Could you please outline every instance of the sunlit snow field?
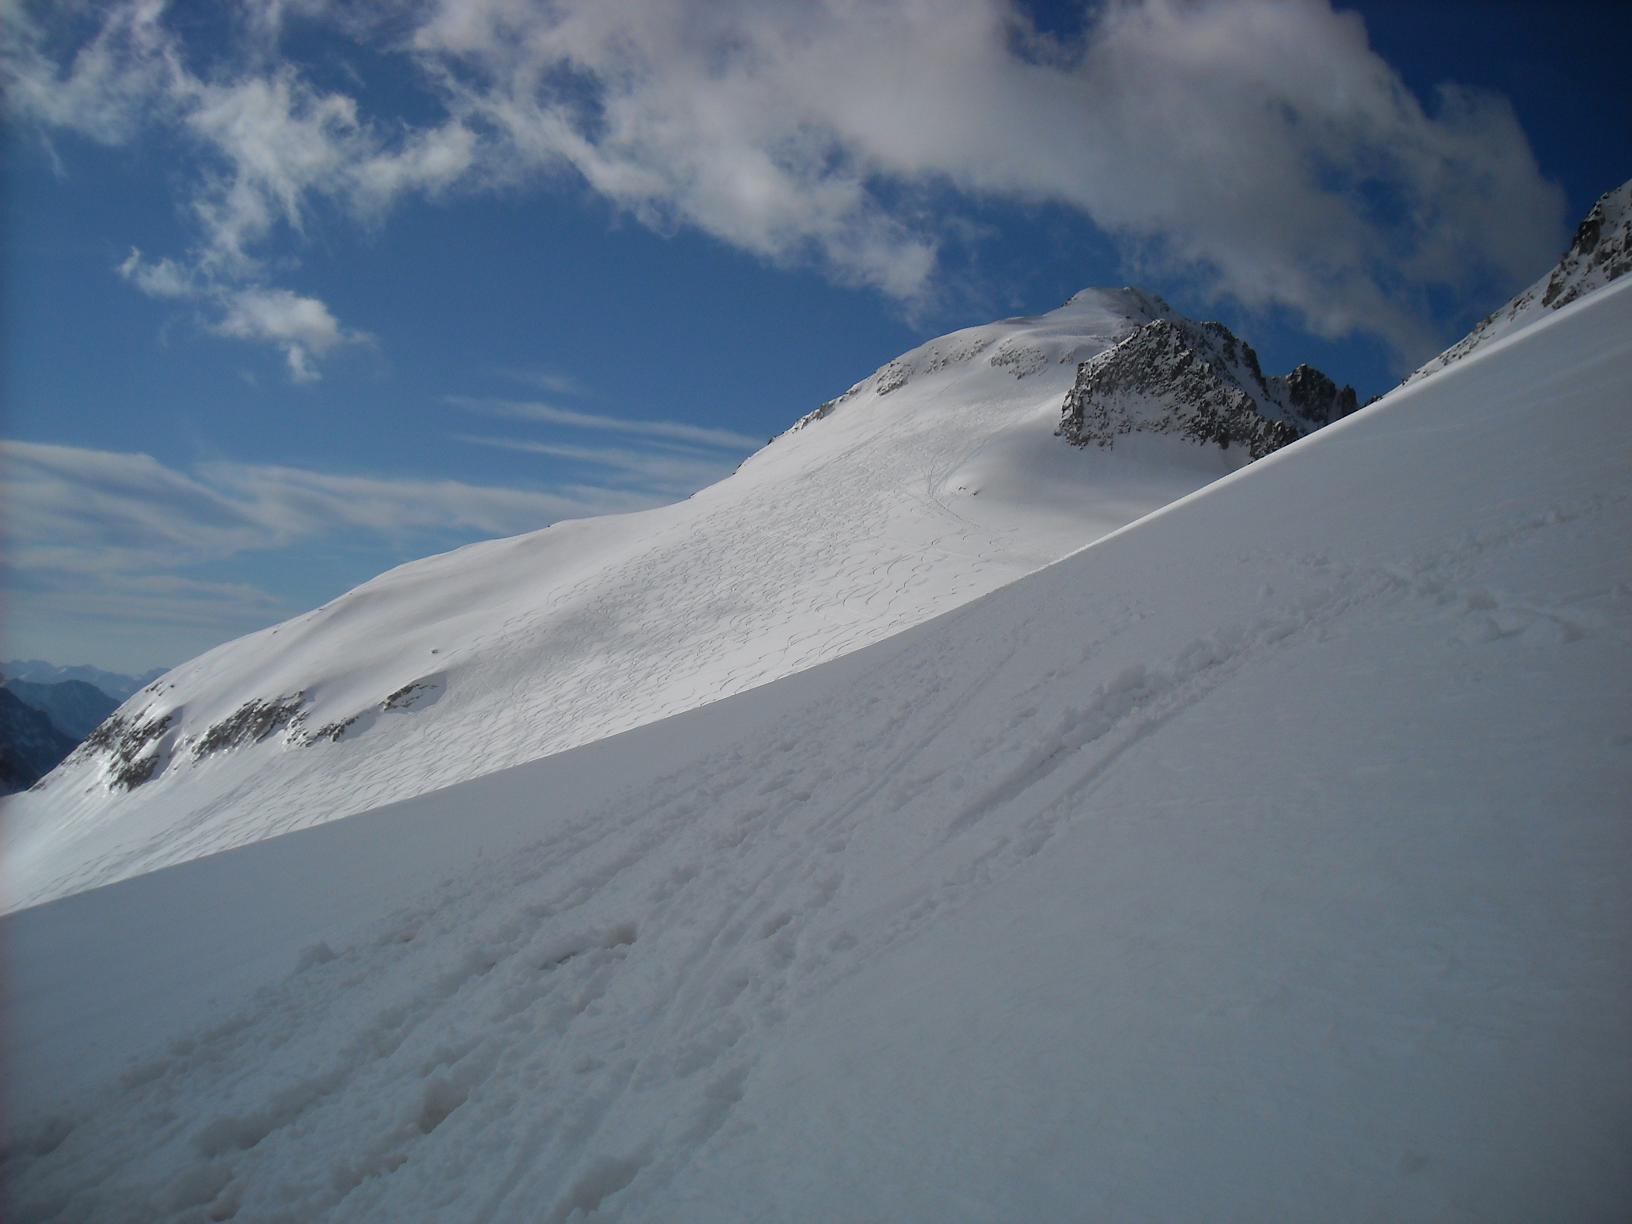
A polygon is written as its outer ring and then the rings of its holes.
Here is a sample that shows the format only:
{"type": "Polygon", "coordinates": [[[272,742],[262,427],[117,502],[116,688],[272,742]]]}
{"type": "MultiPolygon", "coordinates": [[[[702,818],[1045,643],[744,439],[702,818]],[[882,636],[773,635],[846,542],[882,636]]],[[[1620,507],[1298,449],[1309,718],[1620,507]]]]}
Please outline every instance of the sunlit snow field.
{"type": "Polygon", "coordinates": [[[1623,281],[1050,567],[889,639],[761,688],[530,765],[14,914],[5,920],[9,1219],[841,1219],[1614,1219],[1632,1198],[1632,702],[1632,412],[1632,282],[1623,281]]]}
{"type": "Polygon", "coordinates": [[[8,801],[0,905],[11,909],[332,819],[564,750],[763,684],[883,638],[1016,579],[1239,466],[1246,456],[1195,447],[1175,438],[1129,438],[1113,452],[1068,448],[1053,433],[1078,363],[1166,307],[1136,291],[1088,292],[1052,313],[968,329],[923,345],[866,379],[824,418],[776,439],[733,476],[679,504],[647,512],[563,523],[537,533],[476,545],[401,567],[306,615],[204,654],[125,705],[146,720],[171,715],[156,776],[131,791],[108,784],[106,756],[62,768],[41,790],[8,801]],[[197,741],[249,702],[300,698],[302,723],[264,741],[194,759],[197,741]],[[344,723],[339,740],[300,746],[299,733],[344,723]],[[415,695],[403,708],[379,708],[404,688],[415,695]]]}

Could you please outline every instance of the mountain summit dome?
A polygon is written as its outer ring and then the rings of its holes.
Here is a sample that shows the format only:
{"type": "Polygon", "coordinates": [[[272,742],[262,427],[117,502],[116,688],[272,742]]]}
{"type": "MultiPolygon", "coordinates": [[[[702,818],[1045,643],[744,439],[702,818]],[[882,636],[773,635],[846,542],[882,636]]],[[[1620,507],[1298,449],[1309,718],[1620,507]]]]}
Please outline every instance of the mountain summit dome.
{"type": "Polygon", "coordinates": [[[1084,368],[1154,326],[1211,336],[1152,293],[1127,288],[1084,291],[1053,311],[963,329],[918,345],[798,421],[723,480],[670,507],[571,522],[405,564],[310,612],[212,650],[140,690],[53,774],[11,804],[5,840],[6,904],[18,907],[377,806],[582,745],[745,690],[877,641],[1009,583],[1243,465],[1251,447],[1200,445],[1180,434],[1119,437],[1114,449],[1074,449],[1056,436],[1062,407],[1084,368]]]}

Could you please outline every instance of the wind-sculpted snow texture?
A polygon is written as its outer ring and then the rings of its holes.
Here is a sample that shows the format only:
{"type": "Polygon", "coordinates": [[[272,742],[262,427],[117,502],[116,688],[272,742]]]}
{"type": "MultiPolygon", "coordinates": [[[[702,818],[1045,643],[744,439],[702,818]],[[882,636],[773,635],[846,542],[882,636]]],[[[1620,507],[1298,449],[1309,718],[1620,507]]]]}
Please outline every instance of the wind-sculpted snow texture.
{"type": "Polygon", "coordinates": [[[775,684],[512,771],[9,916],[6,1015],[9,1220],[1469,1220],[1619,1220],[1632,1193],[1632,812],[1632,675],[1631,281],[1613,286],[1050,567],[925,625],[775,684]]]}
{"type": "Polygon", "coordinates": [[[1355,410],[1356,397],[1352,387],[1339,388],[1322,372],[1302,364],[1287,376],[1264,377],[1255,351],[1218,322],[1198,324],[1176,317],[1165,317],[1138,328],[1111,349],[1083,364],[1063,404],[1059,433],[1076,446],[1112,447],[1119,438],[1137,431],[1175,437],[1200,446],[1235,447],[1255,460],[1355,410]]]}
{"type": "Polygon", "coordinates": [[[38,791],[9,802],[3,854],[8,909],[359,811],[575,746],[753,687],[883,638],[1017,578],[1232,469],[1235,458],[1162,439],[1113,455],[1073,453],[1051,435],[1078,364],[1168,308],[1139,290],[1087,291],[1053,313],[958,331],[900,357],[747,461],[734,476],[680,504],[646,513],[560,524],[540,533],[477,545],[397,569],[309,614],[207,653],[142,690],[38,791]],[[391,700],[418,685],[414,702],[391,700]]]}
{"type": "Polygon", "coordinates": [[[1405,378],[1407,384],[1420,380],[1473,353],[1483,345],[1512,334],[1553,310],[1558,309],[1632,271],[1632,179],[1601,197],[1579,225],[1571,245],[1555,267],[1499,310],[1486,317],[1469,335],[1405,378]]]}

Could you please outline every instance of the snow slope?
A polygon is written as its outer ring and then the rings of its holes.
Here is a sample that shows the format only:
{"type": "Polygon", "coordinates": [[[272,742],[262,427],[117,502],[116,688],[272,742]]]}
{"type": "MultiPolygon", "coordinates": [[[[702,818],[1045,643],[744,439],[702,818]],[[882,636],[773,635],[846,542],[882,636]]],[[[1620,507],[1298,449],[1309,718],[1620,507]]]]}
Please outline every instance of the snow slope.
{"type": "Polygon", "coordinates": [[[1622,281],[1043,570],[933,621],[780,682],[582,748],[385,808],[36,907],[4,919],[8,1219],[471,1220],[1621,1220],[1632,1195],[1632,711],[1632,481],[1632,281],[1622,281]]]}
{"type": "Polygon", "coordinates": [[[480,544],[399,568],[304,616],[209,652],[145,689],[37,791],[8,802],[4,834],[4,906],[15,908],[375,806],[576,746],[732,694],[878,640],[1021,576],[1240,465],[1245,455],[1200,449],[1169,438],[1141,438],[1110,455],[1076,453],[1053,436],[1077,364],[1169,310],[1158,298],[1128,289],[1084,292],[1053,313],[957,331],[897,359],[752,457],[733,476],[677,505],[639,514],[562,523],[538,533],[480,544]]]}

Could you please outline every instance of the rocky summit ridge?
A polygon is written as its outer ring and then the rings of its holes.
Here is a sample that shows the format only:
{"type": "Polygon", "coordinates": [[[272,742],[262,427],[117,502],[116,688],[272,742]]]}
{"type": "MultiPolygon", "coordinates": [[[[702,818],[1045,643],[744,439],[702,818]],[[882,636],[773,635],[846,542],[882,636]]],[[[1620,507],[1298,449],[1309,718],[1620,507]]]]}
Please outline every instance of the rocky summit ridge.
{"type": "Polygon", "coordinates": [[[1338,387],[1329,376],[1304,363],[1285,376],[1264,376],[1256,352],[1219,322],[1196,323],[1165,309],[1163,316],[1136,328],[1112,348],[1082,364],[1062,406],[1058,433],[1074,445],[1111,447],[1117,438],[1137,432],[1173,435],[1197,445],[1244,449],[1254,460],[1354,411],[1358,401],[1352,386],[1338,387]]]}
{"type": "Polygon", "coordinates": [[[1485,317],[1467,336],[1407,376],[1402,385],[1411,384],[1528,325],[1546,313],[1564,307],[1632,271],[1632,179],[1601,196],[1579,224],[1571,244],[1553,268],[1495,312],[1485,317]]]}

